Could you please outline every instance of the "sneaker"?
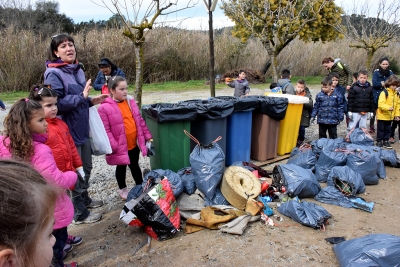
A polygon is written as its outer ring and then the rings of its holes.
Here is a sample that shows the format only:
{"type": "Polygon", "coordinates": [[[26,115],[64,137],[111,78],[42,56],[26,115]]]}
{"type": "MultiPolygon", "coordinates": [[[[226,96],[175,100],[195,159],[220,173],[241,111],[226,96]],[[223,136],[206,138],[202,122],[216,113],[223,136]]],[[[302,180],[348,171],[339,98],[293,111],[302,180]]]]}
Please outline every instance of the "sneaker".
{"type": "Polygon", "coordinates": [[[383,145],[382,141],[378,141],[376,144],[377,147],[383,147],[383,145]]]}
{"type": "Polygon", "coordinates": [[[383,142],[383,147],[388,149],[392,149],[392,147],[389,142],[389,140],[388,142],[387,140],[383,142]]]}
{"type": "Polygon", "coordinates": [[[68,237],[66,243],[66,244],[73,245],[78,245],[82,243],[83,239],[81,237],[77,236],[68,235],[68,237]]]}
{"type": "Polygon", "coordinates": [[[86,208],[96,208],[100,207],[104,205],[104,202],[101,200],[96,200],[92,199],[91,203],[86,206],[86,208]]]}
{"type": "Polygon", "coordinates": [[[392,137],[390,137],[389,142],[393,144],[395,143],[395,139],[392,137]]]}
{"type": "Polygon", "coordinates": [[[73,247],[72,245],[68,244],[66,244],[63,249],[63,251],[68,253],[72,251],[73,247]]]}
{"type": "Polygon", "coordinates": [[[122,189],[118,189],[117,191],[120,197],[124,200],[126,200],[128,195],[128,191],[126,187],[122,189]]]}
{"type": "Polygon", "coordinates": [[[78,263],[76,262],[72,262],[68,264],[64,264],[64,267],[78,267],[78,263]]]}
{"type": "Polygon", "coordinates": [[[86,219],[79,221],[75,221],[74,219],[73,223],[76,224],[85,224],[94,223],[100,220],[101,220],[102,216],[101,214],[94,213],[90,213],[88,217],[86,219]]]}

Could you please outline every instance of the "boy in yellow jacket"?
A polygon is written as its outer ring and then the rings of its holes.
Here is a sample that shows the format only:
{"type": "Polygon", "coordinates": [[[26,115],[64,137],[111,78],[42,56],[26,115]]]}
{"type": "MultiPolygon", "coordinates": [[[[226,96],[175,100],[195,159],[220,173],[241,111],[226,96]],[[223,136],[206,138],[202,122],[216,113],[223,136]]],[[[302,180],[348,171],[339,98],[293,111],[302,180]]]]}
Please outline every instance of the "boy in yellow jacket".
{"type": "Polygon", "coordinates": [[[391,75],[386,81],[384,85],[385,89],[380,93],[378,101],[378,107],[376,116],[377,118],[377,147],[383,147],[388,149],[392,149],[392,148],[389,142],[389,139],[391,131],[391,122],[394,120],[400,121],[400,99],[396,88],[400,86],[400,79],[395,75],[391,75]]]}

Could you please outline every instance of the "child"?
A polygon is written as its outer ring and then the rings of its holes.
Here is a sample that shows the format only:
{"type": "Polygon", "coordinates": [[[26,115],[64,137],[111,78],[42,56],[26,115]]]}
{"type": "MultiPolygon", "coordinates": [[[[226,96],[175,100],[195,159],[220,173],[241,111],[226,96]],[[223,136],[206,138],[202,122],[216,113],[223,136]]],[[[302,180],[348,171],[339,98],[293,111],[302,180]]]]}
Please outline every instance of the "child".
{"type": "Polygon", "coordinates": [[[305,128],[309,126],[310,124],[310,115],[312,111],[313,103],[312,96],[310,91],[306,85],[305,81],[301,79],[297,81],[296,86],[296,95],[301,96],[308,97],[309,99],[309,103],[303,105],[302,115],[300,125],[297,143],[298,147],[299,146],[304,142],[305,138],[305,128]]]}
{"type": "Polygon", "coordinates": [[[250,89],[248,81],[246,79],[246,74],[244,70],[239,70],[239,75],[237,79],[233,81],[226,81],[226,84],[230,87],[235,88],[234,95],[236,97],[242,97],[248,95],[250,91],[250,89]]]}
{"type": "Polygon", "coordinates": [[[315,117],[318,116],[317,122],[319,125],[319,138],[327,138],[326,132],[327,130],[329,134],[329,138],[333,139],[337,139],[337,125],[344,119],[343,112],[343,99],[341,95],[335,91],[332,87],[332,81],[329,77],[325,77],[321,82],[322,86],[322,90],[316,96],[314,107],[311,115],[312,119],[311,122],[313,123],[315,121],[315,117]]]}
{"type": "Polygon", "coordinates": [[[377,121],[377,139],[376,137],[378,147],[384,147],[389,149],[393,149],[392,148],[389,142],[389,139],[391,131],[391,124],[392,120],[398,121],[400,118],[400,108],[399,97],[396,91],[396,87],[400,86],[400,82],[399,78],[395,75],[391,75],[384,84],[385,90],[380,93],[378,101],[378,108],[376,113],[377,121]]]}
{"type": "Polygon", "coordinates": [[[110,97],[103,102],[98,109],[99,114],[102,120],[112,148],[112,154],[106,155],[106,160],[109,165],[117,165],[115,174],[119,189],[117,191],[121,198],[126,200],[128,193],[126,182],[126,167],[129,166],[136,185],[140,185],[143,181],[142,174],[139,164],[139,152],[142,151],[143,156],[146,156],[152,140],[152,136],[143,119],[140,114],[139,109],[133,97],[127,95],[127,83],[124,77],[118,76],[114,76],[109,80],[108,85],[110,92],[110,97]]]}
{"type": "MultiPolygon", "coordinates": [[[[378,107],[378,99],[381,92],[383,91],[384,87],[384,83],[390,76],[394,74],[390,69],[389,67],[390,65],[388,57],[384,57],[379,59],[378,63],[379,65],[378,69],[374,70],[372,77],[373,92],[374,98],[375,109],[373,118],[371,118],[370,123],[370,132],[375,133],[375,127],[374,129],[376,110],[378,107]]],[[[393,124],[395,129],[396,127],[396,121],[392,121],[392,129],[393,135],[391,134],[390,142],[394,143],[394,135],[393,124]]]]}
{"type": "MultiPolygon", "coordinates": [[[[77,178],[76,172],[72,171],[61,172],[57,167],[51,149],[45,143],[47,140],[47,123],[45,119],[44,111],[40,103],[27,99],[21,99],[13,105],[4,121],[5,135],[0,137],[0,158],[11,158],[30,162],[37,171],[50,183],[52,183],[65,190],[57,199],[54,214],[55,222],[53,228],[53,234],[56,239],[56,242],[53,248],[54,260],[54,266],[64,266],[63,259],[63,250],[65,246],[67,238],[67,226],[71,223],[74,214],[72,202],[66,193],[66,190],[71,188],[75,185],[77,178]]],[[[75,262],[65,266],[78,266],[75,262]]]]}
{"type": "Polygon", "coordinates": [[[348,92],[348,116],[350,120],[347,131],[348,132],[354,128],[356,128],[358,122],[360,128],[367,128],[367,119],[370,119],[374,110],[373,98],[372,85],[367,81],[368,77],[368,72],[365,70],[359,70],[358,75],[357,82],[353,84],[348,92]]]}
{"type": "Polygon", "coordinates": [[[0,216],[0,266],[50,266],[53,254],[52,248],[55,243],[55,239],[52,234],[54,222],[54,209],[59,193],[59,189],[47,183],[45,179],[35,170],[29,165],[19,161],[5,160],[0,160],[0,197],[1,201],[0,216]]]}
{"type": "Polygon", "coordinates": [[[292,84],[290,79],[291,77],[290,70],[286,69],[283,69],[281,73],[281,79],[278,79],[278,87],[279,85],[282,89],[283,94],[288,94],[295,95],[296,93],[294,88],[292,84]]]}
{"type": "MultiPolygon", "coordinates": [[[[75,145],[67,125],[64,121],[56,117],[58,109],[56,104],[57,102],[57,94],[47,85],[34,85],[31,90],[29,98],[38,102],[41,104],[44,110],[46,121],[48,124],[48,138],[45,144],[51,148],[56,163],[59,170],[63,172],[70,171],[76,171],[80,177],[78,176],[77,182],[74,188],[73,192],[78,191],[81,186],[80,180],[83,179],[84,175],[81,159],[75,145]]],[[[101,214],[90,213],[88,209],[82,204],[82,201],[78,202],[74,201],[79,194],[73,194],[72,201],[74,205],[74,210],[78,210],[75,206],[80,205],[84,206],[80,209],[85,211],[87,218],[81,221],[83,222],[89,221],[97,221],[101,219],[101,214]]],[[[78,245],[82,242],[82,238],[80,237],[68,235],[67,244],[70,245],[78,245]]]]}

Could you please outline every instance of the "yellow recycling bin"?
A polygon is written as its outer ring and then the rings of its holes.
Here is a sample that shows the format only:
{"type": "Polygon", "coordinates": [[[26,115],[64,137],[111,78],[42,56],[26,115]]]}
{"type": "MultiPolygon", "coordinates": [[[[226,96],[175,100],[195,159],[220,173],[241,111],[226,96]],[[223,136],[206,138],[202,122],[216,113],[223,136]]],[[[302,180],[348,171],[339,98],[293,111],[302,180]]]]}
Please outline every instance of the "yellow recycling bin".
{"type": "Polygon", "coordinates": [[[288,105],[285,117],[284,119],[280,121],[280,128],[278,140],[278,145],[277,154],[281,156],[291,152],[294,147],[296,147],[301,118],[303,108],[303,104],[310,102],[308,97],[284,94],[268,94],[269,97],[283,97],[288,98],[288,105]]]}

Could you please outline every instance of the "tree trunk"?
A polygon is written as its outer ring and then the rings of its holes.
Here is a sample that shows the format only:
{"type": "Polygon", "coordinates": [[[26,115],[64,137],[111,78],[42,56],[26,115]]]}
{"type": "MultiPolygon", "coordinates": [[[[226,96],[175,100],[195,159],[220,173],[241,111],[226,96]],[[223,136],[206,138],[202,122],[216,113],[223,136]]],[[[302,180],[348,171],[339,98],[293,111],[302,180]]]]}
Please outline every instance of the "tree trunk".
{"type": "Polygon", "coordinates": [[[271,59],[268,59],[268,60],[263,66],[261,70],[261,72],[265,77],[266,73],[270,67],[271,65],[271,59]]]}
{"type": "Polygon", "coordinates": [[[273,54],[272,52],[271,58],[272,64],[271,63],[272,67],[273,76],[272,74],[273,82],[278,82],[279,77],[279,73],[277,69],[278,66],[277,57],[274,52],[273,54]]]}
{"type": "Polygon", "coordinates": [[[213,28],[213,12],[209,9],[211,9],[211,0],[208,1],[209,13],[209,39],[210,59],[210,91],[211,97],[215,97],[215,83],[214,64],[214,47],[213,28]]]}
{"type": "Polygon", "coordinates": [[[141,42],[135,42],[134,45],[135,56],[136,62],[136,77],[135,84],[134,97],[140,109],[142,102],[142,94],[143,76],[142,71],[143,73],[143,43],[141,42]]]}
{"type": "Polygon", "coordinates": [[[366,66],[366,70],[371,71],[373,71],[369,68],[371,68],[371,64],[373,56],[376,51],[377,50],[372,49],[374,48],[370,48],[368,49],[367,50],[367,57],[366,66]]]}

